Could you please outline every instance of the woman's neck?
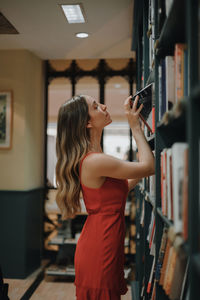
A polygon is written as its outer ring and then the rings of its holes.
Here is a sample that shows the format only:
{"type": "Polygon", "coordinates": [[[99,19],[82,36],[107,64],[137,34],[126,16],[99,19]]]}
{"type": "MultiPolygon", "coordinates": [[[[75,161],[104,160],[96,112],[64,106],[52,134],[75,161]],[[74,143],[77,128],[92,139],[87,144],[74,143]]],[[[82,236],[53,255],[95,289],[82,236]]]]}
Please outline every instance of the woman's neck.
{"type": "Polygon", "coordinates": [[[89,151],[94,152],[102,152],[101,143],[102,130],[100,131],[94,130],[96,129],[91,129],[90,132],[90,141],[91,139],[90,147],[89,151]]]}

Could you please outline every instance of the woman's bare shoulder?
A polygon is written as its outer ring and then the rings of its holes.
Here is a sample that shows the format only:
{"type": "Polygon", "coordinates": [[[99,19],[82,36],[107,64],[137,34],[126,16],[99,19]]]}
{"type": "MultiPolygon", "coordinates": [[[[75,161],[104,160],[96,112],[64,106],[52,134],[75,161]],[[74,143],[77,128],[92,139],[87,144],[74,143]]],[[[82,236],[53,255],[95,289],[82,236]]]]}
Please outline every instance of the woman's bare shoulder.
{"type": "Polygon", "coordinates": [[[100,171],[102,174],[103,177],[104,172],[111,170],[124,163],[123,162],[123,161],[110,155],[103,153],[91,153],[85,158],[85,162],[84,165],[94,173],[96,171],[100,171]]]}
{"type": "Polygon", "coordinates": [[[98,173],[98,176],[112,177],[114,178],[125,179],[129,179],[140,178],[148,176],[150,176],[151,171],[146,163],[142,162],[133,162],[125,161],[104,153],[92,153],[86,157],[85,166],[95,177],[98,173]]]}
{"type": "Polygon", "coordinates": [[[88,153],[87,157],[85,158],[85,162],[86,160],[88,164],[95,164],[104,163],[102,164],[106,163],[114,161],[114,162],[119,161],[120,161],[119,159],[107,154],[100,152],[90,152],[92,153],[88,153]]]}

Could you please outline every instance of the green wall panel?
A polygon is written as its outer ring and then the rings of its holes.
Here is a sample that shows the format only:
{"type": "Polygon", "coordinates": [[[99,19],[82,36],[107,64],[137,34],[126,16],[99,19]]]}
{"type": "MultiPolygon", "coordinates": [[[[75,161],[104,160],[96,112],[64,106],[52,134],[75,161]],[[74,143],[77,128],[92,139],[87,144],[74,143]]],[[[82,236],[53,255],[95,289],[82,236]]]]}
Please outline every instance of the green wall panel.
{"type": "Polygon", "coordinates": [[[28,191],[0,191],[0,234],[1,238],[0,247],[0,263],[3,272],[3,276],[7,278],[25,278],[38,267],[40,266],[41,260],[43,226],[43,189],[35,189],[28,191]]]}

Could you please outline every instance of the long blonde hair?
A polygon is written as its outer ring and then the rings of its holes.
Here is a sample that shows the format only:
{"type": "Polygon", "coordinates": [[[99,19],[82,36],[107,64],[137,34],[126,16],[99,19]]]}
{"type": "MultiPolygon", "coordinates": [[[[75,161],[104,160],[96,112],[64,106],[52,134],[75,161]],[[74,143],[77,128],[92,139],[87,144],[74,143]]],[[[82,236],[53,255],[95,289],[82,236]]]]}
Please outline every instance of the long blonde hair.
{"type": "Polygon", "coordinates": [[[89,130],[87,126],[89,119],[88,105],[84,95],[78,95],[63,104],[60,108],[58,116],[56,146],[57,160],[56,169],[56,182],[58,190],[57,192],[56,201],[61,211],[63,220],[75,217],[76,213],[80,211],[80,191],[81,189],[79,175],[79,171],[80,161],[89,150],[90,138],[89,130]]]}

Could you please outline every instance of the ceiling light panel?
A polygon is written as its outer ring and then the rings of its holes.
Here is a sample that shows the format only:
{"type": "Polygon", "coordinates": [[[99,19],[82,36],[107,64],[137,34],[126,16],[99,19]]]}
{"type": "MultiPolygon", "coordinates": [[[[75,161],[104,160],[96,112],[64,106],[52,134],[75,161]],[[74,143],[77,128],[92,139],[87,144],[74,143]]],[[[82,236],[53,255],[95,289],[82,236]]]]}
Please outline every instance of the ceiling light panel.
{"type": "Polygon", "coordinates": [[[85,19],[83,13],[83,11],[80,5],[81,4],[75,4],[73,5],[61,5],[62,8],[67,19],[68,23],[85,23],[85,19]]]}
{"type": "Polygon", "coordinates": [[[76,33],[76,37],[81,38],[86,38],[90,35],[89,34],[84,32],[79,32],[81,33],[76,33]]]}

